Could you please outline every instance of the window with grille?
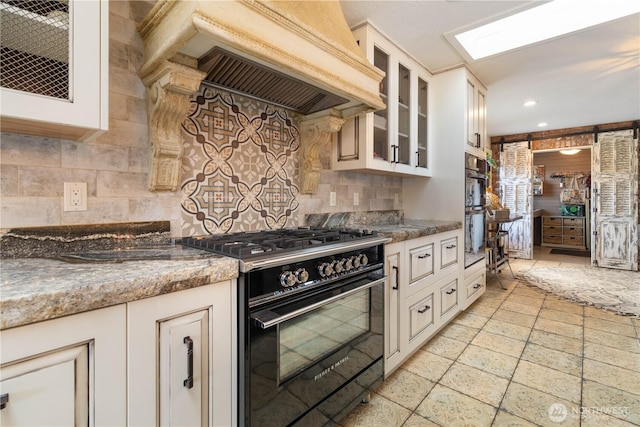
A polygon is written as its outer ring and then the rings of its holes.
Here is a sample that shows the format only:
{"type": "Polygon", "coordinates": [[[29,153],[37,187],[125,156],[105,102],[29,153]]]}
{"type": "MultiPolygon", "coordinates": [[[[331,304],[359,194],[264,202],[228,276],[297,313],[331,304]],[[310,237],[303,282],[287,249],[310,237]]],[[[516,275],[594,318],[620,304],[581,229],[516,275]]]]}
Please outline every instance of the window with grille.
{"type": "Polygon", "coordinates": [[[0,64],[0,87],[63,99],[70,99],[70,33],[69,16],[70,0],[0,0],[0,64]]]}

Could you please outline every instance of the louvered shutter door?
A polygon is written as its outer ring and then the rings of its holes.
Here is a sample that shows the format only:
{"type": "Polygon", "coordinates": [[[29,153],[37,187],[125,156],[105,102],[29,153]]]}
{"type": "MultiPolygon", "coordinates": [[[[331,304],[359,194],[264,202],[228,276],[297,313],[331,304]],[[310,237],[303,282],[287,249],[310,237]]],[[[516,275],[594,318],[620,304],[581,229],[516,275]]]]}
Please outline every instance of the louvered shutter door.
{"type": "Polygon", "coordinates": [[[638,270],[638,159],[638,139],[633,139],[633,134],[631,130],[601,133],[592,151],[592,160],[593,174],[592,178],[593,204],[592,224],[594,232],[592,236],[592,264],[604,267],[631,270],[638,270]]]}
{"type": "Polygon", "coordinates": [[[506,144],[500,155],[500,176],[501,202],[505,208],[509,208],[512,215],[522,215],[522,219],[503,225],[503,229],[509,229],[509,256],[525,259],[532,259],[533,240],[532,207],[532,153],[528,146],[527,142],[506,144]]]}

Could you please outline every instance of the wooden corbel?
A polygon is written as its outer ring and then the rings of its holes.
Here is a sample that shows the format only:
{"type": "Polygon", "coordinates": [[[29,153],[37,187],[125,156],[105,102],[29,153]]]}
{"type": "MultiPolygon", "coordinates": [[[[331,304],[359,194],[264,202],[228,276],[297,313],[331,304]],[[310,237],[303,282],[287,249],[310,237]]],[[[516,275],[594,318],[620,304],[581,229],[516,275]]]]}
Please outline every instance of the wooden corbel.
{"type": "Polygon", "coordinates": [[[187,114],[191,97],[199,88],[202,81],[207,74],[188,66],[169,61],[165,61],[154,71],[143,77],[143,82],[147,88],[148,128],[150,141],[151,159],[151,169],[149,173],[148,187],[150,191],[176,191],[180,183],[180,173],[182,160],[183,146],[181,131],[181,125],[187,114]]]}
{"type": "Polygon", "coordinates": [[[300,170],[301,194],[312,194],[316,192],[319,183],[322,166],[319,156],[321,149],[330,149],[329,144],[332,134],[338,132],[346,121],[339,112],[329,110],[324,115],[311,118],[305,118],[300,123],[302,156],[300,170]]]}

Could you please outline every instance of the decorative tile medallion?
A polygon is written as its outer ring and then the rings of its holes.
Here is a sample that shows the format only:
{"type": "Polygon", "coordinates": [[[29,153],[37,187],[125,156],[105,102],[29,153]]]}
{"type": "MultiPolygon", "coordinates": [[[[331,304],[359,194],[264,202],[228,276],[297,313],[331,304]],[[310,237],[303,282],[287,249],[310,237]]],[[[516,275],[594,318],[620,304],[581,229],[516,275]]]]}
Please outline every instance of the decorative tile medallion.
{"type": "Polygon", "coordinates": [[[184,135],[183,180],[181,188],[182,196],[183,236],[282,228],[298,226],[299,220],[295,214],[299,206],[298,169],[299,131],[293,124],[289,111],[203,86],[200,91],[194,95],[188,116],[183,123],[184,135]]]}

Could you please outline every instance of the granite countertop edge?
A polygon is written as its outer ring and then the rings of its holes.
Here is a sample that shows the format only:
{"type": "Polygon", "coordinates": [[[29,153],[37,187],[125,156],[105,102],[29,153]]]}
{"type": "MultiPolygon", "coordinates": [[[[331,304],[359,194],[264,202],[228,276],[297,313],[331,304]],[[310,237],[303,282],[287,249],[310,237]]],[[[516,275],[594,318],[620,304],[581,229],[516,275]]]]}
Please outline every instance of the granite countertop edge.
{"type": "Polygon", "coordinates": [[[359,226],[362,228],[367,228],[368,230],[377,231],[379,235],[392,239],[388,243],[394,243],[436,234],[454,230],[462,229],[462,221],[431,220],[405,220],[400,224],[359,226]]]}
{"type": "Polygon", "coordinates": [[[221,256],[211,256],[203,259],[191,260],[168,260],[130,261],[119,263],[69,263],[52,259],[30,258],[3,259],[0,277],[0,330],[34,323],[152,297],[238,278],[238,260],[221,256]]]}

